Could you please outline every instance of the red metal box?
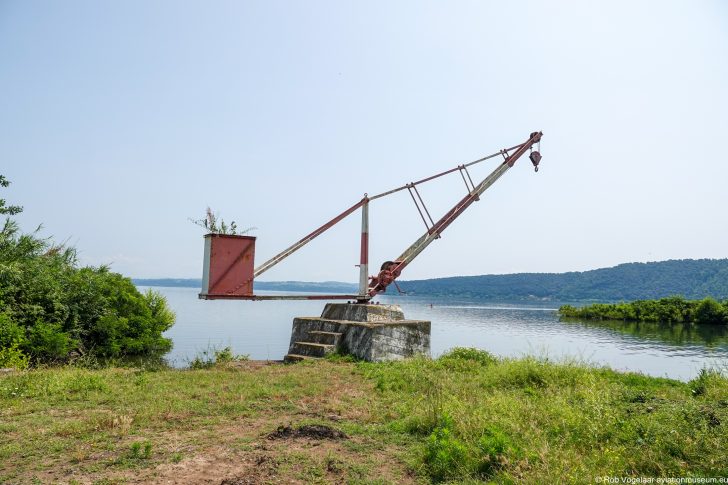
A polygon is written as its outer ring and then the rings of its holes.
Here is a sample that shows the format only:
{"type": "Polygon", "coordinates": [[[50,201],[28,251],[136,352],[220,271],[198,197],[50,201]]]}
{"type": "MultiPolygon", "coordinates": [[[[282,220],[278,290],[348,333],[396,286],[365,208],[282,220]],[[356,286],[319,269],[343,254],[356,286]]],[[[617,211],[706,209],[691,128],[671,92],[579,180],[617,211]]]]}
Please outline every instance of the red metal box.
{"type": "Polygon", "coordinates": [[[216,234],[210,234],[205,235],[203,276],[201,292],[198,296],[202,299],[212,299],[225,298],[232,299],[252,296],[253,288],[255,237],[247,236],[216,234]]]}

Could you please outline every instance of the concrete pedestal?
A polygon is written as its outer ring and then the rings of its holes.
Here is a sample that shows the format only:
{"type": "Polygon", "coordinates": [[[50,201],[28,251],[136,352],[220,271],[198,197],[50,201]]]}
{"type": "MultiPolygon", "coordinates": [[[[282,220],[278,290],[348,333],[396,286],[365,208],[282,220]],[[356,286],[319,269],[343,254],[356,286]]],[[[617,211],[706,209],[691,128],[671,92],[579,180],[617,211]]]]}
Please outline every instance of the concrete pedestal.
{"type": "Polygon", "coordinates": [[[402,359],[420,354],[430,356],[430,338],[431,322],[422,320],[406,320],[400,307],[396,305],[382,305],[338,303],[328,303],[323,311],[321,317],[299,317],[294,319],[289,350],[285,360],[290,361],[321,357],[332,352],[350,354],[367,361],[377,362],[402,359]]]}

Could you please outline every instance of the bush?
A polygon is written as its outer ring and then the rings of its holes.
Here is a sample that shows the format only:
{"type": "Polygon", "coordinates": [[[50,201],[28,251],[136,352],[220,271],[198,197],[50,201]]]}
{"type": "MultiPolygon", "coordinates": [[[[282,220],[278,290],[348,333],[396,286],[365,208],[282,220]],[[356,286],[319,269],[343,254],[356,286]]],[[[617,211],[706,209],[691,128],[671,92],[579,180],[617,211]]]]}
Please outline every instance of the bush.
{"type": "Polygon", "coordinates": [[[490,365],[497,362],[497,358],[488,352],[480,349],[472,348],[456,347],[441,356],[438,360],[445,362],[446,361],[458,360],[475,362],[484,366],[490,365]]]}
{"type": "Polygon", "coordinates": [[[726,317],[723,306],[715,300],[708,298],[700,301],[696,306],[694,314],[696,323],[714,324],[725,323],[726,317]]]}
{"type": "Polygon", "coordinates": [[[73,349],[77,347],[78,342],[74,341],[69,334],[63,331],[60,324],[37,321],[34,325],[29,328],[26,346],[27,350],[35,359],[45,362],[53,362],[64,359],[73,349]]]}
{"type": "Polygon", "coordinates": [[[232,362],[240,362],[249,360],[249,356],[244,354],[238,355],[234,354],[231,347],[228,346],[222,349],[211,347],[198,353],[189,363],[189,368],[194,370],[199,369],[209,369],[214,367],[219,364],[222,365],[232,362]]]}
{"type": "Polygon", "coordinates": [[[628,303],[606,304],[593,304],[580,308],[576,308],[570,305],[565,305],[559,308],[559,313],[562,317],[604,320],[615,320],[649,322],[713,324],[728,324],[728,301],[721,303],[710,298],[699,300],[687,300],[679,296],[673,296],[656,300],[640,300],[628,303]]]}
{"type": "Polygon", "coordinates": [[[29,357],[24,354],[17,343],[13,343],[4,347],[0,347],[0,368],[13,368],[22,370],[27,368],[29,364],[29,357]]]}
{"type": "Polygon", "coordinates": [[[106,267],[78,267],[75,248],[55,245],[48,239],[39,238],[38,233],[22,234],[14,221],[7,219],[0,230],[0,350],[5,359],[21,359],[29,355],[36,363],[50,363],[65,360],[74,354],[109,357],[158,355],[171,349],[171,341],[161,334],[173,325],[175,317],[163,296],[151,290],[143,294],[139,292],[130,279],[111,271],[106,267]]]}

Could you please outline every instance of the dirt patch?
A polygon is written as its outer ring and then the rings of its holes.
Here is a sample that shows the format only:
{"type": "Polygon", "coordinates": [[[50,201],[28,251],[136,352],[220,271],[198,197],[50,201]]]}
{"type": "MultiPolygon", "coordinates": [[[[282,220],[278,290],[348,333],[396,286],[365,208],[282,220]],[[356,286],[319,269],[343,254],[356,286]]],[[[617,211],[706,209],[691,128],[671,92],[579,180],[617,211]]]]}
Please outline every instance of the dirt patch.
{"type": "MultiPolygon", "coordinates": [[[[273,483],[291,484],[364,482],[379,480],[389,483],[416,483],[406,463],[406,445],[380,442],[373,438],[354,433],[351,437],[336,429],[340,422],[363,423],[378,422],[373,417],[373,384],[352,371],[352,366],[321,361],[312,366],[287,366],[267,361],[233,362],[224,369],[230,373],[214,381],[213,390],[233,404],[238,401],[251,405],[234,412],[222,407],[218,414],[178,404],[160,408],[146,420],[134,418],[131,434],[115,433],[114,417],[145,415],[140,409],[124,407],[115,402],[97,407],[87,426],[101,426],[100,432],[109,434],[108,447],[87,441],[69,444],[64,453],[42,459],[43,470],[32,469],[28,464],[0,472],[13,475],[19,483],[27,483],[35,476],[44,483],[66,483],[73,481],[84,485],[102,482],[137,484],[184,485],[191,483],[203,485],[239,485],[273,483]],[[250,373],[271,385],[262,386],[263,396],[232,395],[227,388],[235,379],[248,380],[250,373]],[[150,441],[153,445],[150,458],[127,460],[133,442],[150,441]],[[302,384],[302,392],[290,394],[287,388],[302,384]],[[302,426],[305,422],[322,424],[302,426]]],[[[82,416],[76,407],[64,406],[49,411],[58,422],[64,423],[78,420],[82,416]]],[[[19,425],[28,412],[0,409],[0,419],[16,415],[19,425]]],[[[200,393],[209,393],[209,388],[199,388],[200,393]]]]}
{"type": "Polygon", "coordinates": [[[257,478],[247,477],[235,477],[223,479],[220,483],[220,485],[257,485],[259,482],[257,478]]]}
{"type": "Polygon", "coordinates": [[[269,434],[267,438],[271,440],[281,439],[302,438],[307,438],[317,440],[329,439],[330,440],[338,440],[347,439],[348,437],[345,433],[325,425],[304,425],[294,429],[290,426],[279,426],[275,432],[269,434]]]}

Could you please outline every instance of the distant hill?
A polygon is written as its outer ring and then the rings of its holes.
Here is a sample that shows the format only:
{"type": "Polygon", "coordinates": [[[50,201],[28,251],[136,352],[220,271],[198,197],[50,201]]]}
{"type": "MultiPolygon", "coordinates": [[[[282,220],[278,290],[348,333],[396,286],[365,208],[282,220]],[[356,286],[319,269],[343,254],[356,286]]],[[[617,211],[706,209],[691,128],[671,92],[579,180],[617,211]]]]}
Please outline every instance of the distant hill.
{"type": "MultiPolygon", "coordinates": [[[[697,299],[709,296],[718,299],[728,299],[728,259],[702,259],[698,260],[673,260],[658,262],[622,264],[614,267],[580,272],[554,273],[524,273],[501,275],[464,276],[422,280],[400,281],[400,287],[409,294],[512,301],[524,300],[563,301],[628,301],[640,299],[653,299],[674,295],[680,295],[689,299],[697,299]]],[[[349,293],[357,291],[357,284],[338,282],[263,282],[255,281],[255,290],[349,293]]],[[[134,283],[141,286],[170,286],[201,287],[200,279],[135,279],[134,283]]]]}
{"type": "Polygon", "coordinates": [[[602,301],[628,301],[640,299],[654,299],[678,294],[691,300],[710,296],[717,299],[728,299],[728,259],[701,259],[697,260],[671,260],[662,262],[628,263],[613,267],[581,272],[553,273],[528,273],[455,277],[399,282],[402,289],[408,293],[425,295],[502,300],[602,301]]]}

